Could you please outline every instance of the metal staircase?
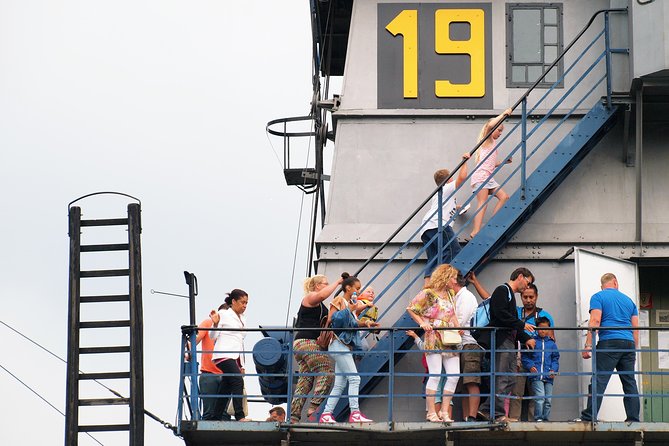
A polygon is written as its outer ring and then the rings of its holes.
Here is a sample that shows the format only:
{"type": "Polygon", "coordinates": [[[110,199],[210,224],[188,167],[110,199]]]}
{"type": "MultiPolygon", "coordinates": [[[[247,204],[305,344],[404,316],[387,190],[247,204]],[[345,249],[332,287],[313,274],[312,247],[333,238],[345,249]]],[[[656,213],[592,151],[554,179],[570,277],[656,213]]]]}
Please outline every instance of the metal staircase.
{"type": "Polygon", "coordinates": [[[66,414],[65,445],[77,446],[79,433],[102,432],[127,432],[128,445],[143,446],[144,440],[142,308],[141,259],[140,235],[141,231],[140,203],[132,203],[127,206],[127,216],[122,218],[82,220],[81,208],[72,204],[91,195],[112,194],[133,198],[124,194],[112,193],[96,193],[76,199],[69,206],[70,265],[69,280],[68,353],[66,391],[66,414]],[[82,253],[86,264],[90,264],[90,257],[98,253],[106,254],[104,260],[114,256],[111,252],[127,252],[127,268],[89,269],[82,270],[82,253]],[[129,396],[125,397],[114,391],[115,398],[104,397],[82,398],[93,392],[83,390],[87,382],[94,381],[99,383],[114,379],[114,385],[127,389],[129,396]],[[83,320],[82,315],[100,313],[90,309],[105,304],[103,314],[113,313],[107,309],[119,304],[127,303],[125,314],[121,319],[83,320]],[[90,230],[97,231],[96,235],[109,241],[114,232],[127,231],[127,242],[82,244],[82,232],[90,230]],[[101,336],[89,334],[97,329],[113,329],[114,338],[123,339],[120,345],[97,345],[82,347],[82,340],[101,343],[101,336]],[[80,362],[112,367],[122,363],[120,371],[98,371],[91,373],[80,372],[80,362]],[[81,407],[90,407],[87,419],[97,420],[94,424],[80,424],[80,411],[81,407]],[[124,407],[119,418],[128,422],[111,422],[120,411],[116,410],[111,414],[103,409],[110,406],[124,407]],[[87,290],[115,290],[108,293],[82,295],[82,279],[86,282],[83,288],[87,290]],[[127,282],[121,287],[127,291],[119,293],[117,283],[112,286],[107,280],[127,282]]]}
{"type": "MultiPolygon", "coordinates": [[[[618,106],[611,104],[611,53],[624,53],[628,50],[611,48],[609,42],[609,13],[625,13],[627,9],[611,9],[597,12],[545,73],[513,106],[514,110],[521,105],[521,119],[498,143],[498,148],[514,134],[520,142],[509,153],[521,162],[500,186],[504,187],[514,176],[520,185],[500,211],[495,214],[451,262],[464,274],[474,270],[479,271],[495,256],[578,164],[614,125],[618,106]],[[602,29],[586,47],[554,85],[528,110],[528,98],[532,91],[585,33],[600,14],[605,19],[602,29]],[[529,116],[534,115],[545,100],[572,70],[579,74],[573,85],[557,98],[553,97],[554,105],[528,130],[529,116]],[[556,143],[551,141],[551,136],[578,110],[588,106],[589,110],[576,124],[566,136],[556,143]],[[548,119],[557,115],[556,111],[569,95],[576,104],[565,112],[561,110],[559,122],[539,141],[537,131],[548,119]],[[527,161],[543,153],[544,157],[533,171],[527,172],[527,161]],[[574,98],[573,93],[578,85],[587,86],[582,97],[574,98]],[[580,62],[587,55],[590,66],[580,62]]],[[[384,335],[371,350],[364,355],[358,367],[361,378],[360,394],[368,394],[384,377],[392,375],[390,355],[392,351],[396,364],[413,342],[401,329],[392,336],[384,335]]],[[[383,318],[396,304],[405,305],[410,297],[407,293],[414,283],[423,276],[415,276],[400,292],[392,291],[393,301],[387,302],[390,291],[409,270],[416,261],[424,257],[424,246],[374,300],[384,310],[379,319],[383,318]]],[[[404,222],[356,273],[360,273],[422,209],[437,194],[442,194],[438,187],[404,222]]],[[[373,276],[368,285],[374,281],[423,231],[421,226],[384,264],[373,276]]],[[[416,327],[415,322],[403,311],[392,327],[416,327]]],[[[341,419],[347,409],[345,401],[340,401],[334,415],[341,419]]],[[[451,241],[443,240],[441,232],[431,241],[442,246],[451,241]]],[[[470,211],[470,219],[455,237],[468,227],[476,213],[470,211]]],[[[471,203],[475,195],[471,195],[463,206],[471,203]]],[[[469,152],[473,154],[479,149],[480,143],[469,152]]],[[[460,187],[469,188],[469,180],[460,187]]],[[[492,175],[497,177],[500,165],[492,175]]]]}

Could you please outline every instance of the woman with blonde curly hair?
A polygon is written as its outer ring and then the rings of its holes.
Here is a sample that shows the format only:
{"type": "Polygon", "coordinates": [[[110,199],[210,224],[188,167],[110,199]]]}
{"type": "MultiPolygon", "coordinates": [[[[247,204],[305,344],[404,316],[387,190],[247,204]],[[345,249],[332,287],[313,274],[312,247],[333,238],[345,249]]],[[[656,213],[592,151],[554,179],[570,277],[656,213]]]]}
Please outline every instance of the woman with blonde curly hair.
{"type": "Polygon", "coordinates": [[[447,351],[457,349],[458,345],[446,339],[446,333],[435,328],[459,326],[455,310],[455,302],[452,295],[452,288],[458,276],[458,270],[450,265],[444,264],[436,268],[430,277],[429,286],[421,291],[411,302],[407,309],[409,314],[425,333],[423,341],[423,350],[435,352],[426,354],[426,359],[430,376],[426,385],[427,421],[436,422],[452,422],[447,411],[458,381],[460,370],[458,353],[447,351]],[[437,415],[435,407],[435,399],[443,366],[446,371],[447,380],[444,386],[442,401],[442,411],[437,415]]]}
{"type": "MultiPolygon", "coordinates": [[[[334,368],[331,358],[321,351],[316,341],[320,333],[321,321],[328,316],[328,309],[323,303],[337,288],[342,282],[344,278],[340,278],[331,285],[325,275],[314,275],[304,280],[304,294],[297,316],[295,327],[304,329],[296,332],[293,343],[293,347],[300,375],[294,390],[294,395],[305,395],[314,393],[307,411],[308,420],[316,421],[313,416],[324,399],[329,393],[334,380],[334,368]],[[309,376],[303,374],[317,374],[309,376]]],[[[291,423],[296,423],[300,421],[303,408],[307,398],[303,396],[296,396],[292,398],[291,411],[291,423]]]]}

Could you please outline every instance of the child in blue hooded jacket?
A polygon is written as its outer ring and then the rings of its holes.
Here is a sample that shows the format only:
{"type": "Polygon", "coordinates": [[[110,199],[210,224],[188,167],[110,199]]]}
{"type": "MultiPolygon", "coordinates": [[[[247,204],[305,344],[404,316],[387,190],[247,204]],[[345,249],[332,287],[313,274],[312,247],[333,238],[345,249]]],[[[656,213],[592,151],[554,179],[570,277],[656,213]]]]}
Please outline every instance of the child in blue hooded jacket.
{"type": "Polygon", "coordinates": [[[526,370],[534,374],[529,376],[531,395],[537,397],[541,397],[534,400],[535,404],[534,416],[536,422],[548,421],[550,413],[553,382],[556,374],[559,370],[559,354],[557,346],[554,340],[550,336],[550,321],[545,317],[540,317],[536,319],[537,324],[536,345],[534,350],[524,350],[521,357],[522,363],[526,370]]]}

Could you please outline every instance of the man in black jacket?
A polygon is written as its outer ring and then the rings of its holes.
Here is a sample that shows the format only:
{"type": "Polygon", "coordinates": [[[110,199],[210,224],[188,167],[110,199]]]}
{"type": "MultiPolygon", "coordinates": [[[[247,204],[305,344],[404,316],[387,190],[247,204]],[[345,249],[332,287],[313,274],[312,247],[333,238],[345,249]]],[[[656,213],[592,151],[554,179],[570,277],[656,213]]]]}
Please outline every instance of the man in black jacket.
{"type": "MultiPolygon", "coordinates": [[[[496,288],[490,298],[490,327],[504,328],[496,331],[495,346],[498,351],[495,356],[495,393],[499,395],[510,395],[515,383],[515,377],[511,374],[516,372],[516,340],[522,342],[529,348],[534,348],[536,341],[524,331],[534,332],[534,326],[527,324],[518,318],[516,304],[515,293],[522,293],[535,278],[528,269],[523,267],[515,269],[510,276],[510,281],[496,288]]],[[[496,397],[495,402],[495,415],[498,421],[506,421],[504,405],[505,398],[496,397]]],[[[479,416],[485,419],[490,419],[490,398],[480,407],[479,416]]]]}

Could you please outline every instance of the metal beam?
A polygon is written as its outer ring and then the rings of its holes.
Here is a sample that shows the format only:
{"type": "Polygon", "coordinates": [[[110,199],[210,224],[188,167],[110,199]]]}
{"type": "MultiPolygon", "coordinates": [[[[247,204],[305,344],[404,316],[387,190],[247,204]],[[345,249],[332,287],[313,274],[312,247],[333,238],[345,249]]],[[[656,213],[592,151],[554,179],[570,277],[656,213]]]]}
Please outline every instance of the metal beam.
{"type": "Polygon", "coordinates": [[[69,209],[69,229],[70,245],[69,274],[69,300],[68,323],[68,340],[66,394],[65,437],[65,446],[78,446],[78,411],[79,389],[78,383],[80,334],[79,330],[80,310],[80,264],[81,220],[81,208],[74,206],[69,209]]]}
{"type": "Polygon", "coordinates": [[[141,248],[140,238],[141,232],[141,209],[139,204],[133,203],[128,205],[128,227],[129,261],[130,329],[130,369],[129,446],[144,446],[144,399],[143,376],[143,318],[142,295],[141,248]]]}

